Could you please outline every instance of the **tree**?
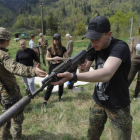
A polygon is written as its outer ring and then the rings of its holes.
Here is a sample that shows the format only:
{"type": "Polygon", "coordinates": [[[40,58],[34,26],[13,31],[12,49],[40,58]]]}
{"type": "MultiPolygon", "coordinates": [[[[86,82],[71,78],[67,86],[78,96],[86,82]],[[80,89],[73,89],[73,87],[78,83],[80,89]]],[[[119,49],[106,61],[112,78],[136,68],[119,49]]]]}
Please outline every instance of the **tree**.
{"type": "Polygon", "coordinates": [[[46,32],[46,20],[43,20],[43,33],[45,36],[46,32]]]}
{"type": "Polygon", "coordinates": [[[86,6],[84,6],[84,13],[86,16],[87,11],[86,13],[86,6]]]}
{"type": "Polygon", "coordinates": [[[66,16],[67,14],[66,15],[65,5],[62,10],[63,15],[66,16]]]}
{"type": "Polygon", "coordinates": [[[56,32],[58,31],[58,26],[56,18],[53,16],[53,13],[50,13],[48,18],[47,21],[47,28],[51,30],[51,36],[54,30],[55,33],[56,32]]]}
{"type": "Polygon", "coordinates": [[[29,14],[31,14],[31,6],[29,4],[29,14]]]}
{"type": "MultiPolygon", "coordinates": [[[[135,17],[135,15],[133,13],[129,12],[125,14],[121,11],[119,11],[114,14],[116,15],[114,15],[109,19],[112,26],[113,35],[116,37],[120,37],[122,32],[122,36],[125,36],[129,34],[130,29],[128,29],[129,27],[129,20],[133,17],[135,17]]],[[[135,22],[135,18],[134,19],[135,22]]]]}
{"type": "Polygon", "coordinates": [[[89,24],[90,20],[89,16],[88,18],[87,16],[87,24],[89,24]]]}
{"type": "Polygon", "coordinates": [[[81,22],[79,23],[78,23],[76,28],[75,35],[81,36],[82,35],[86,33],[86,29],[84,24],[81,22]]]}
{"type": "Polygon", "coordinates": [[[77,2],[75,0],[75,9],[77,6],[77,2]]]}

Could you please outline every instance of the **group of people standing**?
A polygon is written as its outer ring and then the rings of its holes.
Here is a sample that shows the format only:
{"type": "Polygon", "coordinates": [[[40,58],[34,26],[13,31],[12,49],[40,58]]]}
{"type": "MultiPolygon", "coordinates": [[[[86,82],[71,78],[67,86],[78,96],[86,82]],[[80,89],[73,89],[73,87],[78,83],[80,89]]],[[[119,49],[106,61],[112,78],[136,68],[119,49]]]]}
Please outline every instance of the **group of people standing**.
{"type": "MultiPolygon", "coordinates": [[[[47,38],[46,40],[41,32],[40,35],[39,33],[40,38],[38,41],[38,45],[40,48],[40,53],[34,42],[35,38],[35,37],[32,33],[31,35],[31,39],[29,42],[29,48],[27,48],[26,43],[26,41],[21,39],[19,42],[19,46],[21,47],[21,50],[18,51],[16,55],[16,61],[27,66],[31,66],[33,67],[37,65],[37,63],[40,63],[39,52],[41,56],[44,66],[46,66],[45,58],[48,62],[49,70],[49,75],[52,71],[52,70],[64,61],[69,57],[71,57],[73,49],[73,42],[71,39],[72,35],[71,37],[70,34],[66,34],[66,38],[68,41],[66,49],[62,44],[61,39],[61,35],[57,34],[58,33],[54,34],[52,42],[52,46],[51,46],[48,48],[47,49],[48,43],[47,38]]],[[[33,78],[22,77],[23,80],[26,88],[26,92],[27,94],[35,92],[34,76],[33,78]]],[[[50,84],[47,88],[46,93],[45,91],[44,103],[42,104],[47,105],[47,101],[48,101],[52,92],[54,86],[50,84]]],[[[59,96],[58,100],[60,101],[62,100],[61,97],[63,93],[63,86],[62,84],[59,88],[58,94],[59,96]]],[[[70,82],[69,84],[71,84],[70,82]]]]}
{"type": "MultiPolygon", "coordinates": [[[[134,37],[131,44],[131,48],[129,51],[129,46],[123,41],[112,37],[112,33],[109,20],[103,16],[97,16],[92,19],[89,24],[87,33],[83,37],[83,39],[87,37],[90,41],[89,47],[93,47],[92,51],[88,52],[86,60],[79,68],[82,73],[74,73],[66,72],[58,74],[57,73],[58,81],[53,82],[48,86],[46,91],[44,100],[44,104],[46,104],[51,94],[54,85],[59,85],[58,100],[61,101],[61,97],[63,93],[63,86],[64,82],[70,81],[70,83],[74,83],[78,81],[96,82],[93,94],[93,101],[90,108],[88,135],[87,136],[88,140],[100,140],[100,137],[104,129],[105,124],[108,118],[110,122],[111,131],[111,135],[114,140],[131,140],[132,124],[132,119],[130,111],[129,84],[130,85],[137,72],[139,72],[139,58],[140,46],[139,37],[134,37]],[[95,70],[89,72],[89,69],[94,60],[95,62],[95,70]],[[131,67],[130,50],[132,55],[132,65],[131,67]]],[[[3,107],[3,112],[7,110],[7,109],[14,104],[7,104],[9,103],[16,102],[22,98],[19,87],[17,84],[14,74],[24,77],[32,78],[36,76],[45,77],[47,73],[39,69],[39,63],[33,68],[33,60],[39,62],[37,55],[38,51],[34,47],[33,39],[32,37],[30,43],[32,50],[26,47],[26,43],[24,40],[20,40],[19,43],[21,50],[17,52],[16,61],[13,60],[7,52],[9,50],[5,49],[9,46],[10,40],[10,35],[8,31],[4,28],[0,27],[0,77],[0,81],[1,99],[1,103],[3,107]]],[[[69,46],[67,49],[62,45],[61,38],[60,34],[54,34],[51,47],[48,48],[46,52],[46,59],[51,62],[49,68],[49,75],[53,69],[67,59],[68,56],[71,56],[71,51],[69,51],[69,46]]],[[[13,140],[21,140],[22,130],[23,115],[23,111],[14,116],[11,121],[4,124],[2,128],[2,140],[7,140],[10,136],[10,128],[12,124],[13,130],[12,136],[13,140]]],[[[138,96],[139,90],[139,77],[137,86],[135,92],[135,96],[138,96]]],[[[69,45],[73,42],[69,40],[69,45]]]]}
{"type": "MultiPolygon", "coordinates": [[[[38,47],[40,47],[40,53],[39,51],[36,46],[34,42],[35,38],[35,35],[31,34],[31,38],[29,42],[29,49],[27,46],[26,41],[22,39],[20,40],[19,41],[19,45],[21,49],[17,52],[15,61],[11,58],[7,52],[8,50],[6,49],[9,45],[11,37],[7,29],[0,27],[0,62],[1,60],[0,67],[0,79],[1,99],[1,103],[3,107],[3,112],[4,112],[15,103],[22,98],[19,87],[18,87],[14,74],[17,75],[22,76],[26,89],[27,94],[35,92],[35,86],[34,82],[35,76],[44,77],[48,74],[40,69],[40,63],[39,52],[41,56],[43,63],[46,66],[45,58],[48,62],[49,66],[49,75],[53,69],[67,59],[72,54],[73,46],[68,45],[68,52],[67,50],[63,45],[62,47],[61,37],[58,33],[54,34],[52,41],[52,47],[51,45],[48,49],[48,43],[47,39],[45,39],[42,33],[39,34],[40,38],[38,41],[38,47]]],[[[2,140],[6,140],[12,138],[14,139],[12,140],[21,140],[22,131],[23,115],[23,111],[21,111],[21,112],[14,116],[11,121],[7,122],[2,128],[1,138],[2,140]],[[10,135],[10,130],[11,124],[13,128],[12,135],[10,135]]],[[[45,91],[44,104],[46,105],[48,100],[49,100],[51,93],[52,93],[53,85],[50,84],[47,88],[46,93],[45,91]]],[[[59,96],[58,100],[61,101],[61,97],[63,93],[63,86],[62,84],[59,88],[58,94],[59,96]]],[[[70,34],[69,37],[71,37],[70,34]]]]}

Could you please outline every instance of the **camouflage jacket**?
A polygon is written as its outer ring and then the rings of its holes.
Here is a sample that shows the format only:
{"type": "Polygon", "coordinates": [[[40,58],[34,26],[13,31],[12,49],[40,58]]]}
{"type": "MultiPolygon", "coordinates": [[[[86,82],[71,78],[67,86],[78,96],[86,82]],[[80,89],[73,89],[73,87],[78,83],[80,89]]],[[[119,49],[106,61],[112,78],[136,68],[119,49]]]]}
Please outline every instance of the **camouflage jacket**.
{"type": "Polygon", "coordinates": [[[9,86],[17,84],[15,75],[21,76],[23,77],[27,77],[29,78],[34,77],[36,76],[35,72],[35,68],[31,67],[28,67],[15,61],[16,60],[13,60],[7,52],[8,50],[4,48],[0,48],[0,76],[2,80],[3,80],[7,87],[8,86],[9,86]]]}
{"type": "Polygon", "coordinates": [[[66,50],[67,48],[68,57],[71,57],[73,50],[73,41],[71,40],[69,40],[67,44],[66,50]]]}
{"type": "Polygon", "coordinates": [[[43,42],[45,46],[41,46],[41,51],[46,51],[47,49],[48,44],[48,40],[44,38],[42,39],[41,37],[38,41],[38,45],[41,45],[43,42]]]}

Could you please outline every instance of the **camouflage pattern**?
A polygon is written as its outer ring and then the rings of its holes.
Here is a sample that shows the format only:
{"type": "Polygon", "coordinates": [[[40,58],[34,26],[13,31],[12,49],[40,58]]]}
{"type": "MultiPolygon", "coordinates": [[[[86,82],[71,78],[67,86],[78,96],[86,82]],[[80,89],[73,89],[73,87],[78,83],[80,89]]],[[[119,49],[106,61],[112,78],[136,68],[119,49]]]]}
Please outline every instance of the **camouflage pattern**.
{"type": "MultiPolygon", "coordinates": [[[[19,87],[17,84],[15,74],[21,76],[30,78],[36,76],[35,71],[35,69],[31,67],[26,67],[26,66],[16,62],[17,61],[13,60],[7,52],[8,50],[4,48],[1,47],[0,50],[0,77],[4,83],[6,85],[2,86],[4,85],[0,82],[0,88],[1,102],[3,109],[2,111],[4,112],[15,103],[22,98],[19,87]]],[[[12,126],[12,139],[15,140],[21,140],[22,131],[23,115],[23,111],[20,112],[20,113],[16,115],[8,122],[4,124],[1,131],[1,140],[7,140],[9,137],[10,139],[10,129],[12,126]]]]}
{"type": "Polygon", "coordinates": [[[8,40],[12,39],[11,38],[10,34],[8,30],[2,27],[0,27],[0,39],[8,40]]]}
{"type": "Polygon", "coordinates": [[[36,76],[35,71],[35,67],[34,69],[31,67],[27,67],[24,65],[19,63],[12,59],[8,53],[6,52],[9,50],[2,48],[0,48],[0,76],[3,81],[4,81],[7,86],[11,85],[16,84],[16,79],[14,75],[18,75],[23,77],[27,77],[30,78],[36,76]]]}
{"type": "Polygon", "coordinates": [[[38,43],[40,46],[43,42],[45,46],[41,46],[40,49],[40,54],[42,58],[44,66],[45,65],[46,66],[45,58],[47,50],[48,43],[47,39],[43,38],[44,39],[40,38],[38,41],[38,43]]]}
{"type": "Polygon", "coordinates": [[[88,140],[100,140],[100,137],[104,129],[104,126],[107,120],[108,117],[109,119],[109,120],[111,128],[111,132],[112,140],[129,140],[131,139],[132,123],[132,118],[130,114],[130,106],[123,108],[117,109],[113,109],[101,106],[94,102],[93,103],[90,109],[89,123],[88,136],[88,140]]]}
{"type": "Polygon", "coordinates": [[[140,93],[140,69],[139,65],[140,67],[140,62],[138,61],[131,61],[131,68],[129,73],[128,80],[129,86],[130,86],[137,73],[138,73],[137,78],[136,87],[135,88],[135,92],[136,94],[140,93]]]}
{"type": "MultiPolygon", "coordinates": [[[[22,125],[24,117],[23,115],[23,111],[21,111],[21,112],[14,116],[9,122],[5,123],[2,127],[1,139],[4,140],[6,140],[11,137],[10,133],[10,129],[12,125],[12,134],[11,132],[13,140],[20,140],[22,135],[22,125]]],[[[3,112],[4,112],[9,108],[15,103],[22,98],[22,96],[20,92],[19,86],[18,85],[14,85],[10,87],[8,87],[9,92],[7,94],[7,92],[3,86],[0,92],[1,92],[1,103],[3,107],[2,113],[3,112]]]]}
{"type": "Polygon", "coordinates": [[[70,39],[67,44],[67,48],[66,46],[68,57],[71,57],[73,50],[73,41],[70,39]]]}

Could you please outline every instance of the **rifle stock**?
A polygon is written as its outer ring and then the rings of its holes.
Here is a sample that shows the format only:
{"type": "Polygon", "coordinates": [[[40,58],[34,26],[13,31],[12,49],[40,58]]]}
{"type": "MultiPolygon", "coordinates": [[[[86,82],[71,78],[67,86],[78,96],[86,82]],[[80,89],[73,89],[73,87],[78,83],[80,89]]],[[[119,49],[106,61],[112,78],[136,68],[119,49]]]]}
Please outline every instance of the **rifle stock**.
{"type": "Polygon", "coordinates": [[[69,58],[54,69],[51,74],[42,81],[42,86],[38,89],[32,94],[25,96],[20,100],[12,106],[5,112],[1,115],[0,116],[0,127],[5,123],[10,120],[13,116],[17,114],[24,109],[25,106],[30,103],[31,99],[35,96],[47,86],[52,82],[56,80],[57,76],[58,73],[62,73],[66,71],[70,71],[69,72],[73,69],[79,65],[81,65],[84,61],[86,58],[87,53],[92,49],[94,48],[90,48],[90,49],[86,51],[87,50],[83,50],[74,56],[75,57],[69,58]]]}

